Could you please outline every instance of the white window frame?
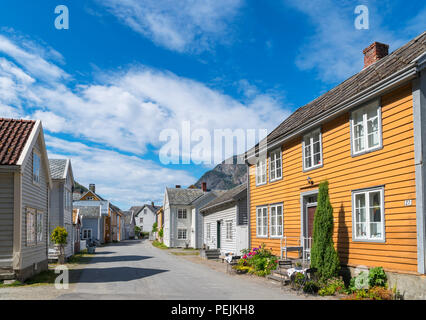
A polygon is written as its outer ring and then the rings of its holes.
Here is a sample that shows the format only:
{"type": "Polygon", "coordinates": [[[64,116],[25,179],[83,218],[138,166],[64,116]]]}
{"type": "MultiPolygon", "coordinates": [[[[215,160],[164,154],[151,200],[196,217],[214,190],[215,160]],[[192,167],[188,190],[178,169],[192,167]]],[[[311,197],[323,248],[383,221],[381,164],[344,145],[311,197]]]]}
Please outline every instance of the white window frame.
{"type": "Polygon", "coordinates": [[[376,187],[365,189],[352,191],[352,237],[353,241],[370,242],[385,242],[385,223],[384,200],[384,186],[376,187]],[[380,199],[381,203],[380,205],[381,219],[381,237],[371,237],[370,220],[370,199],[369,194],[375,192],[380,192],[380,199]],[[357,236],[356,231],[357,222],[356,217],[356,195],[365,194],[366,222],[366,231],[367,235],[363,237],[357,236]]]}
{"type": "Polygon", "coordinates": [[[40,181],[41,163],[41,156],[39,152],[35,149],[33,149],[33,161],[32,166],[33,164],[32,176],[32,180],[34,185],[40,186],[40,181]],[[36,163],[36,159],[38,159],[38,164],[36,163]],[[36,165],[38,165],[37,172],[36,169],[36,165]]]}
{"type": "Polygon", "coordinates": [[[226,228],[225,231],[226,231],[225,238],[226,240],[231,241],[233,240],[232,232],[233,230],[233,221],[231,220],[227,220],[225,223],[226,228]]]}
{"type": "Polygon", "coordinates": [[[185,208],[178,208],[177,211],[177,218],[180,219],[184,220],[187,219],[187,209],[185,208]],[[183,217],[183,213],[185,213],[185,217],[183,217]],[[180,215],[181,212],[181,217],[180,215]]]}
{"type": "Polygon", "coordinates": [[[283,237],[284,225],[283,203],[276,203],[278,204],[273,204],[269,205],[269,219],[270,223],[269,224],[269,228],[270,238],[281,238],[283,237]],[[276,223],[274,225],[272,224],[273,220],[272,213],[272,208],[275,208],[276,216],[276,220],[275,218],[276,223]],[[282,208],[281,209],[281,224],[278,224],[278,216],[277,211],[278,213],[278,207],[282,208]],[[280,225],[281,229],[281,234],[280,234],[276,231],[276,234],[273,234],[272,229],[273,225],[275,228],[275,230],[277,230],[280,225]]]}
{"type": "Polygon", "coordinates": [[[255,172],[256,186],[258,186],[263,185],[267,183],[267,161],[266,157],[262,157],[264,158],[259,158],[258,162],[256,164],[255,168],[255,172]],[[259,180],[260,178],[260,182],[259,180]]]}
{"type": "Polygon", "coordinates": [[[188,238],[188,233],[186,228],[178,228],[177,231],[177,240],[187,240],[188,238]],[[180,237],[180,232],[181,232],[184,231],[185,233],[185,237],[183,238],[184,237],[180,237]]]}
{"type": "Polygon", "coordinates": [[[37,244],[43,242],[44,222],[44,214],[42,211],[38,211],[37,209],[36,227],[36,242],[37,244]]]}
{"type": "Polygon", "coordinates": [[[206,228],[206,236],[207,240],[211,240],[211,223],[207,223],[206,228]]]}
{"type": "Polygon", "coordinates": [[[269,157],[269,181],[272,182],[277,181],[282,179],[283,173],[283,167],[282,154],[281,147],[270,152],[269,157]],[[281,173],[280,176],[277,176],[277,162],[281,163],[280,164],[281,173]],[[272,167],[272,162],[274,162],[274,168],[275,177],[273,178],[271,177],[273,170],[271,169],[272,167]],[[272,155],[275,155],[273,154],[278,154],[278,157],[274,160],[272,160],[272,155]]]}
{"type": "Polygon", "coordinates": [[[267,238],[268,236],[268,225],[269,221],[268,214],[268,206],[266,205],[264,206],[260,206],[256,207],[256,237],[259,238],[267,238]],[[266,215],[266,226],[262,223],[261,227],[265,232],[264,234],[260,234],[259,231],[259,210],[261,210],[262,217],[261,221],[263,222],[266,215]]]}
{"type": "Polygon", "coordinates": [[[323,166],[323,159],[322,138],[322,133],[321,128],[319,128],[303,136],[302,141],[302,152],[303,170],[306,171],[312,170],[323,166]],[[314,145],[313,147],[314,142],[313,139],[315,134],[319,134],[320,154],[320,163],[315,165],[313,164],[314,162],[314,145]],[[306,166],[306,157],[305,148],[306,150],[305,140],[309,137],[310,142],[309,146],[310,150],[311,166],[309,167],[306,166]]]}
{"type": "Polygon", "coordinates": [[[92,229],[90,228],[84,228],[86,229],[82,229],[81,234],[82,232],[82,239],[84,240],[91,239],[92,237],[92,229]],[[90,232],[90,236],[89,238],[89,234],[90,232]]]}
{"type": "Polygon", "coordinates": [[[381,149],[383,146],[382,118],[380,101],[377,99],[361,107],[356,109],[351,112],[350,122],[351,142],[351,150],[352,156],[355,156],[367,153],[381,149]],[[378,137],[379,143],[378,146],[368,147],[368,131],[367,114],[366,110],[374,106],[377,108],[378,128],[378,137]],[[355,152],[355,130],[354,113],[358,112],[363,112],[363,120],[362,124],[364,129],[364,149],[355,152]]]}
{"type": "Polygon", "coordinates": [[[26,246],[35,246],[36,244],[37,237],[36,222],[37,214],[36,209],[27,207],[26,210],[26,246]]]}

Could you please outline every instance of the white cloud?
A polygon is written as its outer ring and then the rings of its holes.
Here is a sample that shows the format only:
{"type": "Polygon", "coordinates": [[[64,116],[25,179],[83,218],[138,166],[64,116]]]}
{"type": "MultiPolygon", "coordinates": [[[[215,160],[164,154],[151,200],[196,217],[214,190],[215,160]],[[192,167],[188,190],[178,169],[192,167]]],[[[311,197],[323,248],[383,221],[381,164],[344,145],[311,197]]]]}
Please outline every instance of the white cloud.
{"type": "Polygon", "coordinates": [[[150,39],[156,44],[178,52],[195,52],[210,49],[215,42],[224,42],[229,35],[229,24],[236,15],[243,4],[243,0],[205,0],[201,1],[193,0],[143,0],[139,1],[133,0],[98,0],[99,4],[104,6],[122,22],[137,32],[150,39]]]}
{"type": "Polygon", "coordinates": [[[263,93],[245,80],[243,84],[247,90],[245,101],[239,101],[217,90],[212,89],[201,83],[172,73],[141,66],[132,68],[124,72],[113,72],[96,75],[97,84],[67,86],[65,73],[56,65],[33,52],[26,52],[20,44],[1,36],[6,46],[0,46],[0,111],[3,116],[41,119],[49,135],[59,133],[67,139],[86,141],[99,147],[89,147],[85,144],[71,143],[48,136],[47,142],[51,155],[71,157],[75,168],[76,177],[82,183],[96,183],[102,187],[102,193],[127,203],[149,199],[157,199],[167,185],[179,184],[186,185],[196,182],[196,178],[185,172],[164,167],[142,158],[146,155],[155,156],[162,144],[158,139],[163,128],[180,130],[183,121],[190,121],[192,130],[205,129],[213,135],[213,129],[272,129],[288,116],[291,111],[282,109],[281,98],[275,94],[263,93]],[[39,74],[40,70],[30,66],[30,61],[40,61],[50,75],[54,74],[59,76],[45,76],[39,74]],[[16,59],[17,55],[10,52],[10,47],[22,58],[16,59]],[[154,146],[154,151],[147,153],[148,146],[154,146]],[[28,62],[22,57],[28,57],[28,62]]]}
{"type": "Polygon", "coordinates": [[[183,170],[175,170],[163,167],[150,160],[145,160],[135,156],[124,155],[113,151],[95,147],[91,147],[81,142],[72,142],[61,139],[45,134],[46,142],[48,149],[49,158],[71,158],[74,175],[74,179],[87,187],[91,183],[95,183],[97,193],[121,207],[121,209],[126,209],[131,205],[146,203],[153,201],[160,204],[163,200],[164,190],[165,186],[171,186],[176,184],[189,185],[197,179],[183,170]]]}

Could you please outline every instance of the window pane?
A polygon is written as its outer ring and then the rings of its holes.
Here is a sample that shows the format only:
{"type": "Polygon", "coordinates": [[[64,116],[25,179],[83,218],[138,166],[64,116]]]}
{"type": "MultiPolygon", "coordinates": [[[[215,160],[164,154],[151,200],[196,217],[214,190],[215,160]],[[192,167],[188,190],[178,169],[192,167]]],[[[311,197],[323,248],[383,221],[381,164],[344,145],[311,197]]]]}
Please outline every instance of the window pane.
{"type": "Polygon", "coordinates": [[[365,194],[357,194],[355,197],[356,218],[356,222],[360,223],[361,222],[366,222],[365,205],[365,194]]]}
{"type": "Polygon", "coordinates": [[[368,147],[371,148],[379,145],[379,141],[378,122],[378,118],[376,117],[375,119],[367,121],[368,139],[368,147]]]}
{"type": "Polygon", "coordinates": [[[382,236],[382,232],[381,211],[381,199],[380,192],[376,191],[378,192],[372,192],[369,194],[370,208],[370,231],[371,235],[369,235],[373,238],[381,238],[382,236]]]}

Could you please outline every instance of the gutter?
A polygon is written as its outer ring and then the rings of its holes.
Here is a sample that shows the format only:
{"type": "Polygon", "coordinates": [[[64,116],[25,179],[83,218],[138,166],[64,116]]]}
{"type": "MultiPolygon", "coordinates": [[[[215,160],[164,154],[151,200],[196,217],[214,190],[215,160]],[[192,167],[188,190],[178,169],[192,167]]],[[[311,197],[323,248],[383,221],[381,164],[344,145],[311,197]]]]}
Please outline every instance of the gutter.
{"type": "MultiPolygon", "coordinates": [[[[280,145],[295,137],[300,135],[304,132],[315,128],[327,121],[338,116],[359,105],[364,103],[385,92],[394,88],[403,82],[407,82],[417,77],[417,71],[416,60],[420,60],[424,68],[425,63],[424,59],[425,53],[413,60],[413,61],[409,66],[393,74],[389,77],[378,82],[367,89],[353,96],[347,100],[333,107],[324,115],[317,116],[314,121],[310,122],[308,125],[297,128],[271,144],[266,143],[266,147],[258,150],[257,154],[263,153],[280,145]]],[[[246,160],[249,160],[255,156],[256,152],[252,151],[250,157],[246,151],[246,160]]],[[[256,146],[251,149],[256,150],[256,146]]]]}

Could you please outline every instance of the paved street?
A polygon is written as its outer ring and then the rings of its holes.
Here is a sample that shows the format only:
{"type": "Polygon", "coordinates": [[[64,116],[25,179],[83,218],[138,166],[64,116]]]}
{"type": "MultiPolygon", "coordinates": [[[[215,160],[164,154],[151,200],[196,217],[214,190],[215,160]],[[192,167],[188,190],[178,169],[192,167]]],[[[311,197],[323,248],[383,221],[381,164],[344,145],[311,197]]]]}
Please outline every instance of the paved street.
{"type": "Polygon", "coordinates": [[[70,292],[60,295],[58,299],[211,299],[300,299],[304,297],[291,294],[286,294],[278,285],[272,284],[264,279],[256,279],[244,276],[231,275],[213,269],[202,263],[195,263],[184,257],[175,256],[166,251],[153,247],[149,241],[126,241],[96,249],[96,255],[83,271],[80,280],[70,292]]]}

